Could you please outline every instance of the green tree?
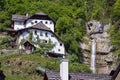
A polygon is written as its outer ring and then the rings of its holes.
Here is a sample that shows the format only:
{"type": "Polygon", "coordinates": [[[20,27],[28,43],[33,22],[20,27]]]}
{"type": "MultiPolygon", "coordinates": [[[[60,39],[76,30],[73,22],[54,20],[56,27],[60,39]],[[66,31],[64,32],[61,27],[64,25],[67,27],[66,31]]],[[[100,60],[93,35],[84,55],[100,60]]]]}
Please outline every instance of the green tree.
{"type": "Polygon", "coordinates": [[[120,25],[119,27],[115,26],[119,24],[116,23],[116,25],[113,25],[110,30],[111,39],[114,50],[115,48],[115,53],[120,54],[120,45],[119,47],[120,43],[120,25]]]}
{"type": "Polygon", "coordinates": [[[69,17],[68,16],[64,16],[64,17],[59,18],[56,25],[56,30],[58,34],[59,35],[60,35],[62,39],[63,39],[65,43],[65,47],[67,52],[72,55],[73,54],[75,54],[77,57],[77,59],[75,59],[76,61],[81,62],[80,54],[81,56],[81,53],[82,55],[81,50],[79,46],[79,41],[82,40],[82,36],[84,35],[83,29],[85,28],[82,28],[82,26],[79,22],[75,21],[69,17]]]}
{"type": "Polygon", "coordinates": [[[0,40],[0,47],[1,49],[5,48],[9,48],[10,45],[9,44],[12,38],[11,36],[5,36],[7,37],[2,37],[0,40]]]}
{"type": "MultiPolygon", "coordinates": [[[[37,12],[41,12],[40,11],[44,12],[49,15],[52,19],[56,21],[55,31],[57,34],[57,35],[61,37],[61,38],[65,43],[66,50],[69,54],[73,54],[77,56],[79,56],[76,54],[80,54],[79,42],[82,41],[82,38],[86,32],[85,23],[90,20],[93,19],[99,20],[100,21],[104,23],[109,23],[111,18],[111,20],[115,23],[118,24],[120,18],[120,11],[119,13],[120,4],[119,6],[120,0],[112,1],[114,0],[48,0],[27,0],[0,0],[0,21],[0,31],[5,31],[5,29],[10,27],[11,21],[11,15],[14,14],[20,14],[24,15],[28,12],[29,16],[37,12]],[[109,16],[113,15],[112,16],[112,17],[109,16]],[[115,1],[115,5],[114,3],[115,1]]],[[[118,26],[118,25],[116,27],[117,30],[118,26]]],[[[118,40],[117,37],[116,39],[118,40]]],[[[119,35],[118,33],[117,35],[119,35]]]]}
{"type": "Polygon", "coordinates": [[[120,3],[119,5],[120,1],[120,0],[116,0],[116,1],[113,6],[113,12],[112,16],[111,20],[112,18],[112,23],[113,23],[111,28],[110,31],[111,38],[112,44],[115,50],[115,53],[120,54],[120,45],[119,47],[120,43],[120,3]]]}
{"type": "Polygon", "coordinates": [[[113,15],[112,13],[113,18],[111,18],[115,21],[113,22],[116,22],[120,20],[120,3],[119,5],[120,1],[120,0],[116,0],[116,1],[113,6],[113,15]]]}
{"type": "Polygon", "coordinates": [[[41,54],[47,54],[45,53],[50,51],[48,50],[51,50],[54,46],[54,44],[52,44],[51,40],[46,41],[48,40],[40,40],[39,36],[37,36],[37,41],[34,43],[39,46],[37,47],[36,52],[36,53],[41,54]]]}

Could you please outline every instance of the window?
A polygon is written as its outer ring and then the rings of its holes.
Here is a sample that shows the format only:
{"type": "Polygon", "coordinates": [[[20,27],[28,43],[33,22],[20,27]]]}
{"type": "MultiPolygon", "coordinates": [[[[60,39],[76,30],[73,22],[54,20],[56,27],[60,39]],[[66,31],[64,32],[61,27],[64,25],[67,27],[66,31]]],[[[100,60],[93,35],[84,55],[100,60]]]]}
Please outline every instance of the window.
{"type": "Polygon", "coordinates": [[[47,22],[46,20],[45,24],[49,23],[47,22]]]}
{"type": "Polygon", "coordinates": [[[52,24],[52,21],[50,21],[50,24],[52,24]]]}
{"type": "Polygon", "coordinates": [[[62,43],[60,43],[60,46],[62,46],[62,43]]]}
{"type": "Polygon", "coordinates": [[[47,40],[45,40],[45,43],[47,43],[47,40]]]}
{"type": "Polygon", "coordinates": [[[48,37],[48,33],[47,32],[45,33],[46,37],[48,37]]]}
{"type": "Polygon", "coordinates": [[[36,34],[34,35],[37,35],[37,31],[33,32],[36,34]]]}
{"type": "Polygon", "coordinates": [[[32,26],[34,23],[35,22],[31,22],[32,26]]]}
{"type": "Polygon", "coordinates": [[[37,21],[34,22],[37,23],[37,21]]]}
{"type": "Polygon", "coordinates": [[[53,33],[51,36],[52,37],[54,37],[53,33]]]}
{"type": "Polygon", "coordinates": [[[40,32],[40,36],[43,36],[42,32],[40,32]]]}
{"type": "Polygon", "coordinates": [[[60,49],[57,50],[60,51],[60,49]]]}

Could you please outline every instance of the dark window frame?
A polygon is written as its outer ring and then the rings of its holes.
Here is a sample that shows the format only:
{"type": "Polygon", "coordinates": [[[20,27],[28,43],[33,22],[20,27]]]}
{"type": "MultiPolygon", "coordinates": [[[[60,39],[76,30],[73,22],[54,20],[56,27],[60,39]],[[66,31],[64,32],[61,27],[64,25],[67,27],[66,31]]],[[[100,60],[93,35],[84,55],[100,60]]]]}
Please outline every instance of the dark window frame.
{"type": "Polygon", "coordinates": [[[60,43],[60,46],[62,46],[62,43],[60,43]]]}
{"type": "Polygon", "coordinates": [[[40,32],[40,36],[43,36],[43,34],[44,33],[40,32]]]}
{"type": "Polygon", "coordinates": [[[52,37],[54,37],[53,33],[51,36],[52,37]]]}
{"type": "Polygon", "coordinates": [[[46,40],[43,41],[46,43],[48,43],[48,41],[46,40]]]}
{"type": "Polygon", "coordinates": [[[35,22],[31,22],[32,26],[34,23],[35,22]]]}
{"type": "Polygon", "coordinates": [[[48,37],[48,33],[46,31],[45,36],[48,37]]]}
{"type": "Polygon", "coordinates": [[[48,21],[45,21],[45,24],[48,24],[48,21]]]}
{"type": "Polygon", "coordinates": [[[59,52],[62,50],[58,49],[59,52]]]}
{"type": "Polygon", "coordinates": [[[54,22],[50,21],[50,25],[51,24],[54,22]]]}
{"type": "Polygon", "coordinates": [[[37,31],[35,29],[34,34],[37,35],[37,31]]]}
{"type": "Polygon", "coordinates": [[[38,23],[38,21],[35,21],[35,23],[38,23]]]}

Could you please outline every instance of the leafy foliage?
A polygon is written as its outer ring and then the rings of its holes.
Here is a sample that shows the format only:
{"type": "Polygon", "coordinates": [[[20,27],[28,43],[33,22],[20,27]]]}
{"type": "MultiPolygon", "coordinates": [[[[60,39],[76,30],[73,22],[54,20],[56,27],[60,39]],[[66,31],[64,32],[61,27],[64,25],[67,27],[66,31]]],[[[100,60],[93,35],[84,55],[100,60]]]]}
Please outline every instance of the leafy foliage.
{"type": "MultiPolygon", "coordinates": [[[[1,0],[0,3],[1,4],[0,7],[1,12],[0,13],[0,31],[4,31],[5,29],[9,27],[12,13],[13,14],[21,14],[26,15],[24,14],[29,13],[29,15],[31,15],[37,12],[41,12],[40,11],[44,12],[49,15],[52,19],[56,21],[56,25],[55,30],[58,36],[60,36],[63,41],[64,39],[66,50],[68,53],[77,55],[79,59],[81,57],[77,54],[81,54],[81,51],[79,47],[79,41],[82,41],[82,37],[84,36],[86,30],[85,29],[85,22],[90,21],[88,20],[95,19],[100,21],[103,23],[110,23],[111,20],[113,23],[120,22],[119,20],[120,18],[120,0],[48,0],[26,0],[1,0]]],[[[113,44],[117,45],[118,43],[119,38],[115,38],[116,43],[113,44]]],[[[112,32],[112,35],[115,35],[116,31],[114,29],[112,32]]],[[[118,25],[112,25],[114,26],[118,28],[119,28],[118,25]]],[[[115,36],[119,37],[119,33],[115,36]]],[[[113,40],[114,42],[114,38],[110,38],[113,40]]]]}
{"type": "Polygon", "coordinates": [[[115,51],[115,53],[120,54],[120,45],[119,47],[120,43],[120,24],[119,26],[120,22],[119,22],[115,24],[111,27],[110,31],[112,44],[115,51]]]}
{"type": "Polygon", "coordinates": [[[45,55],[47,51],[48,53],[50,49],[51,50],[54,46],[54,43],[53,45],[50,39],[47,43],[46,40],[40,41],[38,37],[37,40],[35,43],[39,46],[36,50],[36,53],[43,54],[45,53],[45,55]]]}
{"type": "Polygon", "coordinates": [[[0,42],[0,49],[3,49],[8,48],[6,49],[10,48],[10,45],[9,44],[12,38],[13,37],[7,36],[5,37],[1,37],[0,42]]]}
{"type": "Polygon", "coordinates": [[[113,6],[113,7],[112,11],[113,9],[112,17],[112,22],[113,26],[111,27],[110,32],[112,44],[114,48],[116,54],[117,53],[119,56],[120,54],[120,45],[119,47],[120,43],[120,3],[119,5],[120,1],[120,0],[116,0],[113,6]]]}
{"type": "MultiPolygon", "coordinates": [[[[2,56],[0,56],[0,62],[2,62],[2,64],[1,68],[6,76],[6,79],[9,80],[31,80],[29,79],[43,80],[43,76],[40,76],[40,74],[36,73],[35,69],[40,66],[41,67],[45,69],[54,70],[59,70],[59,63],[60,63],[58,58],[54,58],[42,57],[32,54],[33,55],[21,54],[15,53],[17,54],[9,54],[2,56]]],[[[72,72],[70,71],[79,72],[91,72],[90,70],[87,66],[83,64],[75,63],[70,62],[69,67],[69,71],[72,72]]]]}
{"type": "Polygon", "coordinates": [[[70,63],[69,67],[70,65],[70,71],[73,72],[84,72],[91,73],[91,71],[85,64],[81,64],[74,62],[75,63],[70,63]],[[79,67],[78,68],[78,66],[79,66],[79,67]]]}
{"type": "Polygon", "coordinates": [[[120,1],[120,0],[116,0],[115,4],[113,6],[113,15],[112,13],[113,18],[111,19],[115,20],[115,22],[119,21],[120,17],[120,13],[119,15],[120,11],[120,3],[119,5],[120,1]]]}

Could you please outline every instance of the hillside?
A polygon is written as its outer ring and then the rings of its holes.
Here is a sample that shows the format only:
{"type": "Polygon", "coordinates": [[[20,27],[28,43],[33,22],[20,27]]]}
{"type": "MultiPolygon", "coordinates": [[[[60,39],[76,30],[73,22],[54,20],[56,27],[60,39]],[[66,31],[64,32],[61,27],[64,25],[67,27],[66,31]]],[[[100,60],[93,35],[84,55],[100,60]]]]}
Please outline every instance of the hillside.
{"type": "MultiPolygon", "coordinates": [[[[37,56],[33,55],[17,54],[10,54],[12,55],[7,55],[1,56],[0,61],[1,63],[2,61],[2,66],[1,68],[6,76],[6,79],[9,80],[43,80],[43,76],[41,74],[37,73],[36,69],[35,71],[36,67],[41,66],[45,68],[47,64],[48,65],[50,66],[50,65],[49,63],[54,64],[55,60],[54,62],[50,62],[48,63],[48,61],[53,61],[53,59],[48,59],[48,60],[47,62],[46,58],[44,58],[37,56]]],[[[56,67],[56,64],[55,65],[56,67]]]]}
{"type": "MultiPolygon", "coordinates": [[[[110,40],[109,44],[113,46],[112,53],[118,56],[116,61],[118,65],[120,61],[120,15],[120,0],[48,0],[22,0],[0,0],[0,33],[2,33],[6,31],[6,29],[9,29],[11,25],[11,16],[14,14],[26,15],[27,14],[30,16],[37,12],[43,12],[47,14],[49,16],[56,22],[55,29],[55,33],[63,40],[65,44],[66,52],[69,54],[68,57],[69,58],[71,63],[75,63],[70,65],[75,65],[74,67],[70,67],[71,71],[76,71],[89,72],[89,69],[85,67],[85,69],[83,68],[85,64],[81,64],[84,62],[84,58],[83,56],[84,50],[81,49],[80,44],[81,43],[90,42],[84,39],[85,35],[88,38],[86,27],[86,23],[92,20],[96,20],[105,25],[110,24],[110,29],[107,31],[110,36],[109,40],[110,40]],[[75,67],[76,65],[79,66],[81,66],[81,68],[77,67],[75,67]]],[[[11,62],[13,62],[13,60],[19,59],[25,64],[24,62],[31,63],[25,66],[26,69],[32,62],[36,65],[32,66],[33,68],[29,70],[34,70],[34,68],[40,65],[41,66],[45,68],[47,67],[49,69],[58,69],[59,65],[57,65],[57,68],[49,61],[54,62],[54,60],[52,61],[48,59],[50,58],[43,58],[39,56],[33,55],[28,55],[18,54],[14,54],[22,56],[22,58],[16,56],[11,59],[11,62]],[[42,64],[45,60],[47,62],[43,64],[42,64]],[[50,65],[47,65],[47,63],[50,63],[50,65]],[[40,63],[39,62],[39,61],[43,61],[40,63]],[[34,60],[35,58],[35,62],[34,60]]],[[[0,39],[0,49],[2,46],[2,49],[12,49],[5,45],[4,46],[5,40],[0,39]]],[[[0,56],[1,57],[0,59],[3,65],[4,66],[6,65],[4,64],[7,60],[6,56],[13,56],[11,55],[3,55],[5,56],[0,56]]],[[[8,67],[2,67],[2,68],[6,75],[8,75],[5,73],[10,73],[7,77],[11,76],[11,74],[10,72],[6,72],[7,69],[3,69],[8,67]]],[[[36,77],[41,77],[35,73],[36,77]]],[[[88,55],[90,55],[90,51],[88,52],[87,50],[88,55]]],[[[17,62],[13,63],[16,64],[17,64],[17,62]]],[[[22,68],[23,69],[24,69],[23,65],[22,68]]],[[[100,61],[99,59],[98,64],[100,61]]],[[[25,71],[23,70],[24,71],[20,73],[22,73],[25,71]]],[[[56,62],[59,63],[59,62],[60,61],[56,62]]],[[[18,67],[18,65],[15,66],[18,67]]],[[[12,66],[10,67],[11,69],[12,67],[12,66]]],[[[32,73],[33,75],[34,73],[34,72],[32,73]]],[[[28,73],[25,74],[28,75],[28,73]]],[[[17,74],[15,77],[16,78],[17,74]]],[[[19,64],[19,60],[18,61],[19,64]]]]}
{"type": "Polygon", "coordinates": [[[0,7],[1,12],[0,13],[0,31],[5,31],[6,28],[10,28],[12,14],[17,14],[24,15],[29,14],[27,15],[32,15],[37,12],[43,12],[49,15],[56,23],[55,31],[57,35],[61,37],[61,38],[65,43],[65,45],[67,53],[71,54],[77,58],[75,61],[82,62],[81,53],[82,53],[80,48],[79,47],[79,41],[83,41],[83,36],[86,35],[86,30],[85,26],[88,21],[92,20],[96,20],[101,22],[102,23],[107,24],[111,23],[113,27],[110,32],[111,36],[112,43],[114,46],[117,53],[119,53],[120,48],[119,45],[119,38],[120,40],[119,33],[119,20],[120,14],[119,10],[120,4],[120,0],[104,0],[100,1],[96,0],[48,0],[32,0],[34,1],[28,0],[16,0],[18,1],[12,0],[1,0],[0,3],[1,4],[0,7]],[[117,32],[119,34],[114,34],[117,32]]]}
{"type": "MultiPolygon", "coordinates": [[[[59,70],[59,61],[60,59],[55,58],[43,57],[39,57],[41,56],[30,54],[32,55],[24,54],[9,54],[5,55],[1,55],[0,57],[1,67],[0,69],[4,71],[3,72],[5,75],[7,80],[42,80],[44,75],[44,73],[37,71],[36,70],[37,67],[41,67],[45,69],[54,70],[59,70]]],[[[72,71],[77,72],[75,71],[80,72],[91,72],[88,68],[88,67],[82,64],[79,64],[70,62],[69,66],[69,70],[72,71]],[[81,66],[81,67],[78,66],[82,65],[81,66]]]]}

